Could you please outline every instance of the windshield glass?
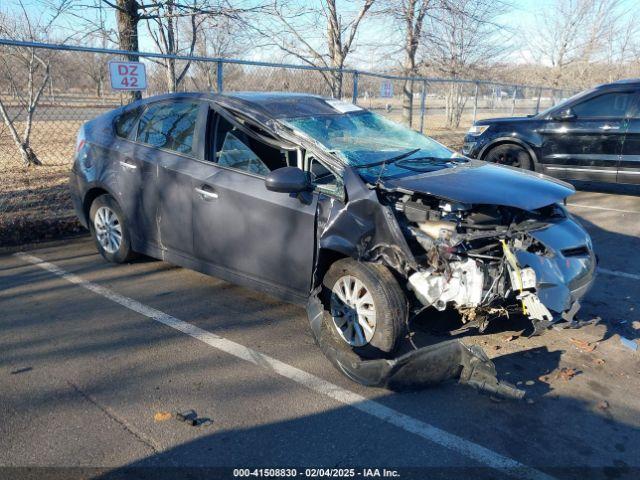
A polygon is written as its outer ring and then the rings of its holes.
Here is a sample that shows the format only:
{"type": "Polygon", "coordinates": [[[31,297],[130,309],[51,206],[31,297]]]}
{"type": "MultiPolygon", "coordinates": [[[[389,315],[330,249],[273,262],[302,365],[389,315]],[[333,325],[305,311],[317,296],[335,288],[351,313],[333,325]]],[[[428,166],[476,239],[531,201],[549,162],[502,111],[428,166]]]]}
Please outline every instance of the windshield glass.
{"type": "Polygon", "coordinates": [[[550,114],[553,110],[560,110],[566,105],[572,103],[581,98],[592,93],[596,89],[590,89],[585,91],[580,92],[565,100],[548,108],[537,115],[537,117],[543,118],[550,114]]]}
{"type": "Polygon", "coordinates": [[[302,132],[323,145],[327,150],[335,152],[349,165],[358,168],[362,176],[384,178],[401,176],[436,170],[453,165],[453,161],[464,161],[464,158],[435,141],[411,129],[398,124],[372,112],[362,110],[343,114],[323,115],[288,119],[283,122],[292,128],[302,132]]]}

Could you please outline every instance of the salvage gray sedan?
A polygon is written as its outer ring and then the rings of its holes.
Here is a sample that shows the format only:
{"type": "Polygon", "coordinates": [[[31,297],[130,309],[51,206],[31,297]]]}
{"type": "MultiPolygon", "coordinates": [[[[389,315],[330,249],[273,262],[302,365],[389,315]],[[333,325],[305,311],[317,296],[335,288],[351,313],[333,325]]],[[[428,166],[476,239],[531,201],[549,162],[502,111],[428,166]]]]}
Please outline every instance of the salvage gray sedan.
{"type": "MultiPolygon", "coordinates": [[[[538,331],[563,317],[570,319],[594,279],[595,259],[589,235],[564,208],[561,202],[575,191],[567,184],[538,174],[467,159],[431,139],[355,105],[317,96],[272,93],[176,94],[148,98],[103,115],[85,124],[80,130],[70,185],[77,216],[90,230],[103,257],[112,262],[127,262],[140,253],[264,291],[291,302],[307,305],[313,333],[321,344],[323,327],[338,342],[322,349],[351,377],[361,381],[354,368],[335,361],[336,352],[346,349],[358,359],[391,358],[412,317],[421,311],[456,309],[464,321],[481,329],[501,312],[516,311],[529,317],[538,331]]],[[[383,383],[378,372],[363,383],[383,383]]]]}

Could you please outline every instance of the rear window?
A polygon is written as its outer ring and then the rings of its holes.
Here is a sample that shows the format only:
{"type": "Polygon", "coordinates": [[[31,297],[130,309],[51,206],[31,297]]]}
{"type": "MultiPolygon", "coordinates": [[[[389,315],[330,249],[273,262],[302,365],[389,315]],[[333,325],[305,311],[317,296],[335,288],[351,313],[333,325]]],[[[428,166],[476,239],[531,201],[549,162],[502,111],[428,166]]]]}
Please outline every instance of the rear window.
{"type": "Polygon", "coordinates": [[[117,117],[114,123],[115,131],[117,136],[124,138],[128,138],[142,109],[138,108],[135,108],[130,110],[126,111],[117,117]]]}

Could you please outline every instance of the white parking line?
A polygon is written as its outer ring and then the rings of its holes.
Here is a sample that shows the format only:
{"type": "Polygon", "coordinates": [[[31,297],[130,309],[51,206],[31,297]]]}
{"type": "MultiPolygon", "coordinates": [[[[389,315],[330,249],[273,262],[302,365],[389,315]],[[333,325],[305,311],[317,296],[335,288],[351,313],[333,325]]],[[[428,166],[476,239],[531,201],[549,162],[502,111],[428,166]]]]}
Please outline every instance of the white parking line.
{"type": "Polygon", "coordinates": [[[636,280],[640,280],[640,276],[639,274],[635,274],[611,270],[599,267],[597,268],[598,273],[614,276],[615,276],[632,279],[636,280]]]}
{"type": "Polygon", "coordinates": [[[620,209],[605,207],[594,206],[578,204],[570,203],[568,203],[565,205],[573,207],[590,209],[607,211],[611,211],[623,213],[629,213],[640,214],[640,211],[628,210],[620,209]]]}
{"type": "Polygon", "coordinates": [[[348,390],[252,349],[209,332],[179,319],[68,272],[57,266],[30,254],[16,253],[15,255],[32,264],[63,278],[68,281],[104,297],[131,310],[186,334],[226,353],[273,371],[310,389],[402,429],[508,475],[521,479],[553,479],[547,474],[460,437],[438,428],[348,390]]]}

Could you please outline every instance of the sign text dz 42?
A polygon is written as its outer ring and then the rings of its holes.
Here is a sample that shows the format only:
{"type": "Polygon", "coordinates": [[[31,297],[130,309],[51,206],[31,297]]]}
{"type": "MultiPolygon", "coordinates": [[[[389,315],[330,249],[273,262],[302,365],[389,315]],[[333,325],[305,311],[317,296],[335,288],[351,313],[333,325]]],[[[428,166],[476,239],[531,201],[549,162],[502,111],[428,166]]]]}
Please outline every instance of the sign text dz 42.
{"type": "Polygon", "coordinates": [[[145,90],[147,86],[145,65],[140,62],[129,62],[111,61],[109,64],[110,79],[112,89],[117,90],[145,90]]]}

